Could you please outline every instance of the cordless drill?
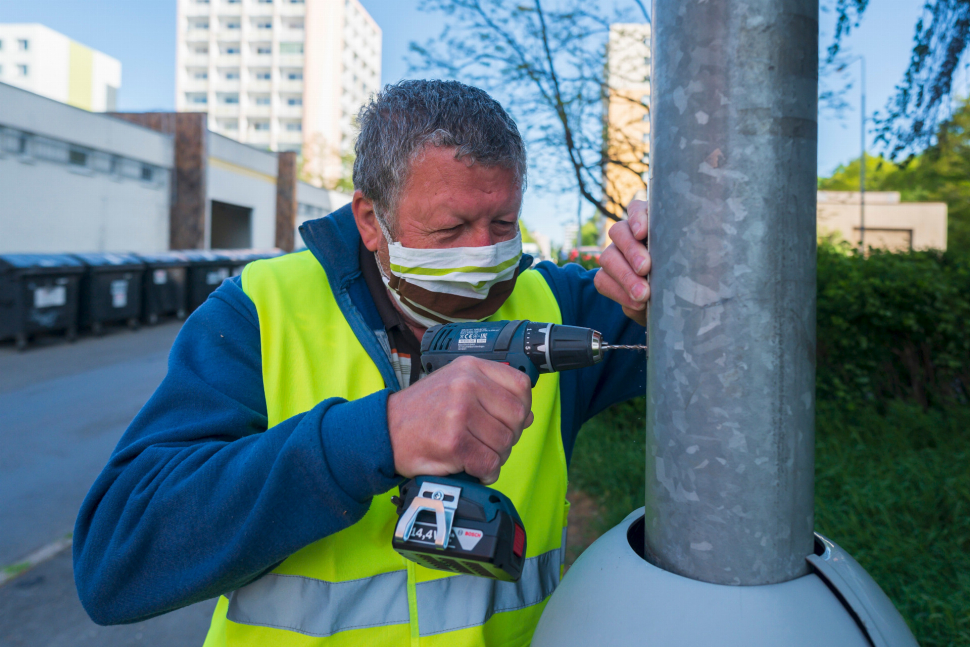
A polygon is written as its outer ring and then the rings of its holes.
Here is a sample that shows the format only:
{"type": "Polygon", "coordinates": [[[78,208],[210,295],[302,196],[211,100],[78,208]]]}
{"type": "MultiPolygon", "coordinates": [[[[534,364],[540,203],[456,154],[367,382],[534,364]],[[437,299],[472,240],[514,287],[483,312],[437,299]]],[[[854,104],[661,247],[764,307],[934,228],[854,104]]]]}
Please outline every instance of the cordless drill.
{"type": "MultiPolygon", "coordinates": [[[[410,479],[400,486],[400,496],[392,499],[398,507],[399,518],[392,542],[394,549],[410,560],[430,568],[515,582],[520,578],[526,555],[526,534],[524,524],[510,499],[503,493],[483,485],[475,478],[463,473],[446,477],[420,476],[410,479]]],[[[511,321],[455,323],[434,326],[424,333],[421,348],[422,369],[430,373],[463,356],[472,356],[505,364],[528,375],[534,388],[541,374],[588,367],[602,361],[604,351],[615,349],[645,350],[645,346],[612,346],[604,343],[600,333],[589,328],[517,320],[511,321]]]]}

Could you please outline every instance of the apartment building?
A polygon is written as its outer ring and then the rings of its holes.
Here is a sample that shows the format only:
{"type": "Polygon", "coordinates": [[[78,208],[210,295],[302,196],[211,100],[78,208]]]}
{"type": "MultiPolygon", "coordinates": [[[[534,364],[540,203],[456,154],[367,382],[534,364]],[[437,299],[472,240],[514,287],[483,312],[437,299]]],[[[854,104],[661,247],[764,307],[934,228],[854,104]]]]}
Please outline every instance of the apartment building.
{"type": "MultiPolygon", "coordinates": [[[[651,56],[650,47],[651,25],[637,23],[617,23],[610,26],[607,50],[607,90],[604,111],[605,127],[608,161],[604,166],[604,190],[607,200],[607,208],[616,215],[622,215],[624,207],[633,199],[645,199],[649,166],[650,142],[650,94],[651,56]]],[[[612,221],[607,220],[607,230],[612,221]]]]}
{"type": "Polygon", "coordinates": [[[381,30],[358,0],[177,0],[178,35],[177,40],[176,110],[180,112],[207,112],[210,130],[251,145],[276,151],[298,151],[305,157],[304,173],[323,185],[341,176],[340,156],[352,150],[355,114],[380,84],[381,30]]]}
{"type": "Polygon", "coordinates": [[[862,217],[865,219],[864,245],[867,250],[871,248],[902,252],[934,249],[944,251],[947,247],[948,208],[947,203],[929,202],[902,202],[900,192],[866,192],[864,205],[859,192],[819,191],[817,195],[817,224],[819,236],[832,236],[857,246],[862,238],[862,217]]]}
{"type": "Polygon", "coordinates": [[[0,23],[0,81],[60,102],[90,111],[104,112],[116,110],[117,94],[121,84],[121,64],[115,59],[72,40],[66,36],[40,24],[28,23],[0,23]]]}

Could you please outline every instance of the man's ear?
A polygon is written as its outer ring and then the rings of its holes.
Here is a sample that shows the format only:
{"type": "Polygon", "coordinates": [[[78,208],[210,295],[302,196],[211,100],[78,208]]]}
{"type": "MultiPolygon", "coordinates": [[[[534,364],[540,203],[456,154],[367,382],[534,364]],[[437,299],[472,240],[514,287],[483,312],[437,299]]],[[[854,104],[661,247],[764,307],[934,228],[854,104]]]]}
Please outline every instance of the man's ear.
{"type": "Polygon", "coordinates": [[[360,190],[355,190],[352,199],[352,209],[357,227],[364,245],[369,251],[374,252],[378,250],[383,237],[372,202],[364,196],[360,190]]]}

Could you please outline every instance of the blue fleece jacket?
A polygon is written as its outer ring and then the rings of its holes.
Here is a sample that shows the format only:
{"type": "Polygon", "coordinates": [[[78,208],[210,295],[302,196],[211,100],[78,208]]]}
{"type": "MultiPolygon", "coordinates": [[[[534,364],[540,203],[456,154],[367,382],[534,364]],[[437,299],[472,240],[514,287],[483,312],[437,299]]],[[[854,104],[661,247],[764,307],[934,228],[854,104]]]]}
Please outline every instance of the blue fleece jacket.
{"type": "MultiPolygon", "coordinates": [[[[237,279],[227,280],[184,324],[171,350],[167,376],[127,430],[81,506],[75,529],[73,550],[75,579],[82,605],[98,624],[133,623],[229,592],[251,582],[306,545],[348,527],[364,516],[373,497],[394,487],[402,480],[395,473],[386,415],[387,398],[398,386],[389,360],[378,340],[383,324],[358,268],[358,233],[349,207],[303,225],[300,232],[309,249],[324,267],[345,316],[384,376],[386,389],[356,401],[328,398],[311,409],[269,428],[262,379],[258,315],[237,279]]],[[[562,435],[568,459],[582,423],[611,404],[645,393],[645,368],[642,353],[612,353],[599,365],[561,375],[562,435]]],[[[596,293],[593,274],[574,264],[561,268],[547,262],[537,265],[559,302],[564,324],[597,328],[608,342],[643,343],[645,329],[624,316],[618,305],[596,293]]]]}

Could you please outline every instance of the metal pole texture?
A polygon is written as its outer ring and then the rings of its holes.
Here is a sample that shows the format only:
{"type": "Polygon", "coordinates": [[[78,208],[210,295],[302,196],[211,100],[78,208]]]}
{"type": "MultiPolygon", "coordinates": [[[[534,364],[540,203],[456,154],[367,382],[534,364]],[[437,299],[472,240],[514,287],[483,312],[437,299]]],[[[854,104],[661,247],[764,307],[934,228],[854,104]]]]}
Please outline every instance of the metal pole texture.
{"type": "Polygon", "coordinates": [[[645,550],[649,560],[664,569],[705,582],[734,585],[782,583],[807,573],[806,557],[813,549],[814,404],[818,30],[818,0],[653,0],[652,184],[650,194],[650,245],[653,261],[649,333],[645,550]]]}

